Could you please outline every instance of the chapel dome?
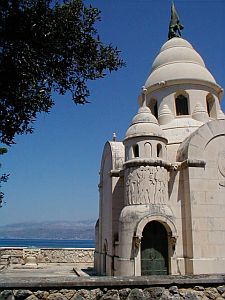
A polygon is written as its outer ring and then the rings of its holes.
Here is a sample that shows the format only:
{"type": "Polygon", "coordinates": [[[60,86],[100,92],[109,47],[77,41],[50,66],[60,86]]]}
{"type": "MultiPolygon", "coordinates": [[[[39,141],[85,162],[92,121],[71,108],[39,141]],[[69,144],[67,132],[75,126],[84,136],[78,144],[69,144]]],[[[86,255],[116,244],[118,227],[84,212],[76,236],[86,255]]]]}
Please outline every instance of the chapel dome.
{"type": "Polygon", "coordinates": [[[155,59],[152,65],[152,70],[145,84],[146,88],[158,83],[163,82],[170,80],[198,80],[216,83],[215,79],[212,75],[207,69],[203,60],[199,54],[193,48],[191,44],[187,41],[181,38],[174,37],[166,42],[161,48],[159,53],[155,59]]]}
{"type": "Polygon", "coordinates": [[[153,115],[148,107],[144,106],[145,107],[140,107],[138,112],[132,120],[132,122],[126,133],[125,138],[126,139],[133,138],[131,137],[146,136],[156,136],[160,137],[165,138],[164,132],[163,131],[160,127],[157,120],[153,115]]]}

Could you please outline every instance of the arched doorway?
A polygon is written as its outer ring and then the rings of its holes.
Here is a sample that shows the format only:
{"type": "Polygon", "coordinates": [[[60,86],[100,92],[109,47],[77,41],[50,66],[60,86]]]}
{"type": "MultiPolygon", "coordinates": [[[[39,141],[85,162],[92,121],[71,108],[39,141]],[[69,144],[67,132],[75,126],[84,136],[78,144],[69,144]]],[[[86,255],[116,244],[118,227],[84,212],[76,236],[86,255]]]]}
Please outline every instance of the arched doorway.
{"type": "Polygon", "coordinates": [[[150,221],[145,227],[142,234],[141,245],[141,275],[164,275],[168,274],[168,239],[167,232],[164,226],[160,222],[154,221],[150,221]]]}

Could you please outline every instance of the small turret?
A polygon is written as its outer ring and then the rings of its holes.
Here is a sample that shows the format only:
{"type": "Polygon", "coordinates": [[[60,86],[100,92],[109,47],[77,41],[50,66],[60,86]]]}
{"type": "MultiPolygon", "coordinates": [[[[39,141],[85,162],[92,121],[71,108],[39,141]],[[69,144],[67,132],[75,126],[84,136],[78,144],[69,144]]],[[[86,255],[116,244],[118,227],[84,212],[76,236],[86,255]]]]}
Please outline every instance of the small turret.
{"type": "Polygon", "coordinates": [[[192,114],[192,118],[198,121],[202,122],[206,123],[205,122],[209,120],[209,117],[207,112],[203,106],[198,102],[196,105],[192,114]]]}
{"type": "Polygon", "coordinates": [[[166,147],[167,141],[162,130],[159,125],[157,119],[152,114],[150,109],[146,106],[142,106],[135,117],[133,118],[132,123],[128,129],[124,140],[125,150],[124,176],[125,184],[125,205],[152,204],[164,204],[168,196],[167,170],[165,170],[167,153],[166,152],[166,147]]]}
{"type": "Polygon", "coordinates": [[[174,115],[173,115],[171,110],[169,108],[167,104],[164,104],[160,112],[159,117],[159,121],[160,125],[163,125],[169,123],[173,120],[174,120],[174,115]]]}
{"type": "MultiPolygon", "coordinates": [[[[160,158],[163,152],[165,154],[165,148],[167,141],[163,132],[158,123],[157,119],[153,115],[148,107],[144,106],[139,109],[137,114],[133,119],[131,124],[126,133],[124,141],[125,149],[125,160],[127,161],[137,159],[139,158],[146,159],[156,158],[160,156],[160,158]],[[159,154],[157,147],[163,149],[159,154]]],[[[163,154],[163,158],[166,158],[166,155],[163,154]]]]}

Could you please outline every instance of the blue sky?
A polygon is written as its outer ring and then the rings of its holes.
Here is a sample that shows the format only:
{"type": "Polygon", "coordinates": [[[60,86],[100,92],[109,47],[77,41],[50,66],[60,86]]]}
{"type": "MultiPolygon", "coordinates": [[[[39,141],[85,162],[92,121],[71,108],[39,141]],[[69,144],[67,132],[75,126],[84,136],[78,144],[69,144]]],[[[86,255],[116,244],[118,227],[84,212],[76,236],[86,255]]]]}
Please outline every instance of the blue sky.
{"type": "MultiPolygon", "coordinates": [[[[121,54],[127,65],[125,68],[111,74],[104,79],[90,83],[91,92],[90,103],[84,106],[77,106],[72,103],[69,95],[62,97],[54,96],[56,104],[49,114],[40,115],[35,125],[35,132],[31,135],[18,136],[16,142],[2,158],[2,172],[10,173],[10,179],[3,187],[6,203],[0,210],[0,225],[28,221],[71,220],[96,219],[98,215],[98,192],[99,170],[102,150],[106,141],[112,139],[113,132],[117,133],[118,140],[122,140],[131,120],[138,108],[137,97],[148,76],[153,61],[163,43],[167,40],[171,0],[97,0],[85,2],[97,7],[102,11],[102,20],[97,26],[101,38],[106,42],[110,42],[121,50],[121,54]]],[[[174,0],[181,21],[185,27],[182,36],[190,42],[201,55],[210,71],[221,86],[225,88],[225,0],[174,0]]],[[[225,112],[225,100],[222,105],[225,112]]]]}

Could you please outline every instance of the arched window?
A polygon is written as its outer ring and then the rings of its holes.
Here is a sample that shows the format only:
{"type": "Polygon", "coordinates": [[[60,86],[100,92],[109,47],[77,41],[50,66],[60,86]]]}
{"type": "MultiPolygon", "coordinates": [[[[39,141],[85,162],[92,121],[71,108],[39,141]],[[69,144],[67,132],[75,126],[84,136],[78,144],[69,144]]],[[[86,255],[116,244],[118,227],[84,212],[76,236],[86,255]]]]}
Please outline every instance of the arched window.
{"type": "Polygon", "coordinates": [[[150,100],[149,107],[153,115],[158,119],[158,106],[157,99],[153,98],[150,100]]]}
{"type": "Polygon", "coordinates": [[[139,147],[137,144],[133,146],[133,149],[134,157],[139,157],[139,147]]]}
{"type": "Polygon", "coordinates": [[[208,94],[206,98],[207,110],[209,117],[215,118],[216,117],[215,108],[215,101],[214,97],[210,94],[208,94]]]}
{"type": "Polygon", "coordinates": [[[157,144],[157,157],[160,157],[161,159],[162,155],[162,145],[161,144],[157,144]]]}
{"type": "Polygon", "coordinates": [[[150,143],[145,143],[144,147],[145,151],[145,156],[148,158],[152,156],[152,147],[150,143]]]}
{"type": "Polygon", "coordinates": [[[176,114],[177,116],[184,115],[189,115],[188,101],[188,97],[186,95],[180,94],[175,97],[176,114]]]}

